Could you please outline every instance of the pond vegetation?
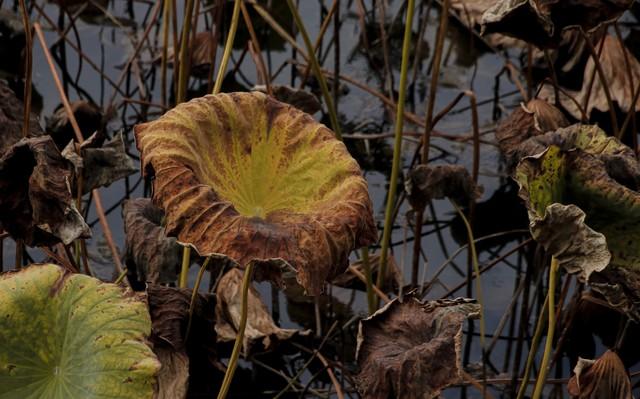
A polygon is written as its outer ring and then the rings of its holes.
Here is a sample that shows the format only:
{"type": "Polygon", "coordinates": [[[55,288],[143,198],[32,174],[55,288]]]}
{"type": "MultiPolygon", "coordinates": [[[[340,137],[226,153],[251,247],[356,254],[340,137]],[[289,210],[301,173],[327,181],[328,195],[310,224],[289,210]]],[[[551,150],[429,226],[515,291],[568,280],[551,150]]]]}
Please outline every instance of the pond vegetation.
{"type": "Polygon", "coordinates": [[[638,393],[640,348],[633,338],[640,332],[640,173],[637,114],[640,109],[640,4],[633,0],[314,0],[162,0],[0,0],[0,399],[45,398],[340,398],[631,398],[638,393]]]}

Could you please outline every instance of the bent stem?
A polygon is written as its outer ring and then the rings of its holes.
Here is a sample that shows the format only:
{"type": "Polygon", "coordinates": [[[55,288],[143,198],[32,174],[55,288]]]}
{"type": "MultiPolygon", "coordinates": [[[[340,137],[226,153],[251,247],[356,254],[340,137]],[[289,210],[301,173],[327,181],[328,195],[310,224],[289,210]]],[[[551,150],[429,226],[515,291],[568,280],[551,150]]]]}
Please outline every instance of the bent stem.
{"type": "Polygon", "coordinates": [[[552,352],[553,340],[555,328],[555,300],[554,296],[556,285],[557,273],[559,266],[557,259],[553,256],[552,259],[549,274],[548,303],[548,321],[547,334],[543,356],[542,362],[540,366],[539,376],[538,376],[532,399],[538,399],[541,397],[548,371],[548,365],[552,352]]]}
{"type": "Polygon", "coordinates": [[[241,318],[231,356],[217,399],[225,399],[230,387],[237,365],[238,358],[243,345],[244,335],[247,321],[248,295],[249,288],[251,284],[251,280],[253,272],[253,263],[249,263],[244,272],[242,288],[241,318]]]}
{"type": "Polygon", "coordinates": [[[192,323],[193,311],[197,294],[205,271],[210,261],[211,257],[210,256],[205,259],[198,273],[195,284],[193,289],[189,307],[188,318],[188,322],[185,335],[185,345],[189,338],[192,323]]]}
{"type": "Polygon", "coordinates": [[[220,92],[224,76],[232,50],[238,25],[240,12],[240,7],[242,0],[235,0],[231,23],[224,49],[222,59],[218,71],[212,94],[217,94],[220,92]]]}
{"type": "Polygon", "coordinates": [[[404,117],[404,108],[406,96],[406,86],[412,23],[414,11],[415,0],[409,0],[407,7],[407,15],[403,40],[401,68],[399,87],[399,95],[397,103],[392,169],[389,181],[389,186],[386,205],[385,216],[385,221],[381,245],[380,262],[377,279],[377,287],[381,288],[386,275],[387,257],[393,224],[393,217],[395,205],[395,196],[397,187],[397,183],[400,167],[402,140],[402,136],[404,117]]]}
{"type": "Polygon", "coordinates": [[[183,255],[182,259],[181,270],[179,278],[179,288],[187,288],[188,273],[190,262],[191,247],[187,246],[183,246],[183,255]]]}
{"type": "Polygon", "coordinates": [[[482,389],[484,398],[486,389],[485,350],[485,333],[486,335],[485,327],[484,310],[481,277],[475,242],[471,226],[467,218],[455,202],[451,199],[451,203],[462,220],[464,222],[468,238],[470,254],[475,275],[476,291],[477,299],[480,305],[479,324],[480,322],[480,336],[483,370],[483,379],[485,382],[482,389]]]}

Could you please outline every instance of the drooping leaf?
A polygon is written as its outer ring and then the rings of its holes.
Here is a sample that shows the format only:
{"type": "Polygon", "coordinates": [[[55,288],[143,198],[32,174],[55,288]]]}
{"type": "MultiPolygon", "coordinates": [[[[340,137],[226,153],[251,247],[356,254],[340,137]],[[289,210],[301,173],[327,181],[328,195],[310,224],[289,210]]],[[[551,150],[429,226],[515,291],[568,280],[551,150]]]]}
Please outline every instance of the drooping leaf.
{"type": "Polygon", "coordinates": [[[467,319],[479,317],[480,307],[473,300],[465,299],[430,301],[423,303],[414,297],[408,297],[403,300],[395,299],[369,317],[360,322],[358,337],[357,360],[360,371],[357,377],[358,390],[365,398],[381,398],[428,399],[438,397],[441,391],[448,386],[462,381],[461,349],[462,339],[462,325],[467,319]]]}
{"type": "Polygon", "coordinates": [[[58,266],[49,264],[32,266],[15,273],[6,273],[0,276],[0,336],[3,343],[0,347],[0,399],[27,398],[72,399],[151,398],[156,374],[160,365],[146,341],[152,327],[145,302],[139,297],[113,284],[103,283],[89,276],[71,274],[58,266]]]}
{"type": "MultiPolygon", "coordinates": [[[[521,148],[522,143],[528,139],[569,125],[569,123],[562,113],[554,106],[543,100],[535,99],[528,102],[526,105],[522,104],[517,108],[507,117],[500,122],[496,129],[496,137],[500,150],[506,159],[509,170],[512,170],[523,156],[521,148]]],[[[531,156],[535,153],[526,153],[531,156]]]]}
{"type": "MultiPolygon", "coordinates": [[[[156,121],[135,126],[135,133],[144,173],[154,177],[154,201],[166,211],[168,235],[177,235],[179,242],[191,244],[202,255],[223,255],[243,266],[252,261],[290,266],[296,269],[298,281],[313,295],[320,293],[324,282],[346,269],[350,250],[372,243],[377,237],[367,185],[357,164],[329,129],[313,120],[309,115],[257,92],[207,96],[181,104],[156,121]]],[[[259,267],[258,274],[267,269],[259,267]]]]}
{"type": "Polygon", "coordinates": [[[166,236],[161,222],[164,215],[162,209],[154,206],[147,197],[125,201],[123,207],[123,213],[126,241],[126,262],[129,267],[135,267],[139,280],[153,284],[168,284],[176,282],[180,263],[182,251],[175,238],[166,236]]]}
{"type": "Polygon", "coordinates": [[[215,345],[216,333],[214,328],[215,322],[215,296],[211,295],[207,296],[198,294],[194,303],[190,334],[187,341],[186,333],[189,317],[189,310],[192,293],[191,289],[180,289],[156,285],[148,285],[147,290],[149,308],[152,324],[151,334],[150,338],[154,345],[154,351],[162,363],[158,376],[158,387],[155,398],[178,399],[186,397],[189,385],[189,378],[207,369],[216,357],[215,345]]]}
{"type": "MultiPolygon", "coordinates": [[[[302,89],[298,89],[287,85],[276,85],[272,84],[271,86],[273,97],[279,101],[293,106],[306,113],[313,114],[321,110],[322,106],[317,96],[312,93],[302,89]]],[[[265,85],[253,86],[252,90],[261,92],[267,94],[267,89],[265,85]]]]}
{"type": "Polygon", "coordinates": [[[61,242],[68,244],[80,237],[89,238],[91,233],[89,228],[75,206],[75,202],[70,191],[71,175],[65,162],[49,135],[36,138],[22,139],[7,150],[0,159],[0,226],[17,239],[23,239],[28,246],[52,245],[61,242]]]}
{"type": "MultiPolygon", "coordinates": [[[[87,101],[76,101],[70,104],[75,118],[80,128],[83,138],[87,139],[98,131],[97,140],[99,145],[104,138],[103,134],[101,130],[103,123],[103,114],[101,109],[96,105],[87,101]]],[[[65,109],[62,105],[59,105],[54,112],[51,117],[45,118],[46,122],[46,132],[52,136],[57,146],[61,151],[71,141],[75,141],[76,137],[72,126],[65,109]]]]}
{"type": "Polygon", "coordinates": [[[640,179],[639,167],[632,150],[625,146],[596,127],[575,125],[529,139],[550,144],[549,149],[536,156],[523,159],[516,171],[516,178],[521,187],[520,194],[529,209],[532,233],[571,272],[580,272],[582,278],[589,281],[593,288],[605,295],[611,305],[637,319],[640,315],[640,298],[635,288],[640,277],[633,277],[640,272],[640,246],[633,238],[640,234],[640,195],[638,191],[640,179]]]}
{"type": "Polygon", "coordinates": [[[82,189],[83,193],[91,192],[93,189],[111,185],[112,183],[139,171],[132,159],[126,152],[122,132],[120,132],[111,139],[101,144],[97,134],[95,134],[78,146],[79,152],[76,149],[76,144],[72,141],[62,150],[62,155],[74,165],[76,175],[82,176],[82,189]]]}
{"type": "MultiPolygon", "coordinates": [[[[12,89],[7,85],[6,81],[0,79],[0,126],[2,126],[2,134],[0,134],[0,156],[23,137],[24,106],[22,101],[18,98],[12,89]]],[[[29,131],[29,137],[34,137],[41,136],[43,133],[36,115],[30,114],[29,131]]]]}
{"type": "Polygon", "coordinates": [[[586,31],[592,31],[609,22],[616,21],[632,4],[634,0],[497,0],[494,5],[485,12],[482,18],[483,31],[487,33],[498,32],[521,39],[542,48],[549,47],[555,47],[561,39],[562,32],[566,29],[575,28],[580,28],[586,31]]]}
{"type": "Polygon", "coordinates": [[[479,198],[482,193],[482,189],[476,185],[466,168],[461,165],[419,165],[411,170],[405,183],[405,189],[410,203],[414,209],[423,209],[430,200],[435,199],[442,199],[446,197],[450,198],[458,204],[467,204],[472,200],[479,198]]]}
{"type": "MultiPolygon", "coordinates": [[[[492,6],[495,4],[495,0],[453,0],[449,3],[451,8],[458,16],[460,21],[470,30],[480,28],[483,14],[492,6]]],[[[512,38],[508,36],[497,33],[486,34],[484,38],[490,45],[500,48],[519,47],[525,47],[527,44],[520,40],[512,38]]]]}
{"type": "MultiPolygon", "coordinates": [[[[258,291],[251,285],[248,295],[248,312],[247,323],[244,335],[243,352],[245,356],[251,353],[257,348],[262,351],[274,349],[278,343],[288,340],[299,334],[306,335],[310,332],[291,329],[283,329],[276,326],[266,306],[263,302],[258,291]]],[[[217,297],[216,310],[216,333],[220,342],[233,342],[236,337],[241,315],[242,288],[243,272],[234,267],[226,273],[219,282],[216,292],[217,297]]]]}
{"type": "Polygon", "coordinates": [[[625,367],[621,360],[615,352],[607,350],[601,357],[595,360],[591,360],[580,358],[574,369],[575,375],[569,380],[568,387],[569,394],[576,399],[597,399],[604,398],[633,399],[630,379],[625,367]]]}
{"type": "MultiPolygon", "coordinates": [[[[606,34],[599,58],[600,63],[612,101],[623,113],[631,110],[640,111],[640,102],[633,104],[633,93],[637,84],[631,83],[640,81],[640,63],[630,51],[624,48],[620,41],[614,36],[606,34]],[[631,80],[628,72],[631,71],[631,80]]],[[[593,111],[608,112],[609,108],[605,93],[605,87],[595,69],[596,67],[593,58],[589,57],[583,70],[577,72],[582,74],[582,85],[578,91],[569,87],[563,87],[559,94],[561,104],[575,119],[581,119],[582,115],[577,105],[567,95],[569,95],[583,107],[587,117],[590,117],[593,111]]],[[[538,96],[550,102],[555,102],[555,92],[551,84],[545,82],[538,96]]],[[[599,50],[599,45],[595,46],[599,50]]],[[[560,80],[561,85],[564,80],[560,80]]]]}

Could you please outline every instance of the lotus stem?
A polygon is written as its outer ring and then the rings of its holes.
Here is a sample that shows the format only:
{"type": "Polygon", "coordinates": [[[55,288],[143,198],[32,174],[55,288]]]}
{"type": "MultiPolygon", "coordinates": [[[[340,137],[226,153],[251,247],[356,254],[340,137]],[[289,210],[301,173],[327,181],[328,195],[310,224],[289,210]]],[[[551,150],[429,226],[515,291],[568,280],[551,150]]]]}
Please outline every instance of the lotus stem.
{"type": "Polygon", "coordinates": [[[227,66],[232,50],[238,25],[240,12],[240,7],[242,0],[235,0],[231,23],[224,49],[222,59],[218,71],[212,94],[217,94],[220,92],[225,72],[226,72],[227,66]]]}
{"type": "Polygon", "coordinates": [[[528,384],[529,375],[530,375],[539,343],[541,338],[544,325],[544,317],[548,308],[549,294],[548,292],[536,324],[536,327],[527,359],[523,376],[516,399],[524,399],[528,384]]]}
{"type": "Polygon", "coordinates": [[[191,247],[187,246],[183,246],[183,255],[182,259],[181,270],[179,278],[179,288],[186,288],[188,279],[188,272],[190,264],[191,247]]]}
{"type": "Polygon", "coordinates": [[[371,268],[370,266],[369,251],[368,247],[363,247],[361,250],[361,254],[363,267],[365,278],[367,297],[368,310],[370,315],[374,313],[376,309],[376,298],[373,289],[373,281],[371,268]]]}
{"type": "MultiPolygon", "coordinates": [[[[124,279],[125,278],[128,271],[128,270],[126,267],[114,282],[115,285],[119,285],[124,279]]],[[[79,271],[79,268],[78,269],[79,271]]]]}
{"type": "Polygon", "coordinates": [[[404,118],[404,108],[406,96],[406,87],[412,25],[415,4],[415,0],[408,0],[407,11],[407,15],[403,40],[400,81],[399,84],[399,97],[397,103],[396,118],[394,136],[394,149],[393,154],[392,169],[390,177],[385,214],[385,221],[381,246],[380,262],[377,279],[377,286],[381,289],[386,274],[387,258],[392,230],[394,209],[398,175],[401,167],[400,163],[401,159],[402,135],[404,118]]]}
{"type": "Polygon", "coordinates": [[[167,106],[168,102],[167,98],[167,76],[168,54],[169,36],[170,18],[172,6],[172,0],[164,0],[163,8],[162,29],[163,45],[161,63],[161,97],[163,106],[167,106]]]}
{"type": "Polygon", "coordinates": [[[242,293],[241,316],[240,322],[230,360],[217,398],[220,399],[225,399],[229,389],[237,366],[237,362],[243,345],[244,335],[247,322],[248,304],[248,292],[251,284],[251,280],[253,272],[253,263],[249,263],[244,272],[242,287],[242,293]]]}
{"type": "Polygon", "coordinates": [[[24,106],[23,137],[27,137],[29,132],[30,115],[31,107],[31,97],[32,75],[32,44],[33,40],[29,17],[25,2],[25,0],[20,0],[20,5],[23,22],[25,33],[25,43],[26,47],[25,56],[25,79],[23,100],[24,106]]]}
{"type": "Polygon", "coordinates": [[[539,376],[538,376],[532,399],[540,399],[545,384],[548,371],[548,365],[552,352],[554,332],[555,332],[555,292],[557,276],[557,273],[559,266],[557,259],[552,257],[549,274],[548,305],[548,320],[547,333],[542,362],[540,366],[539,376]]]}
{"type": "Polygon", "coordinates": [[[195,284],[193,288],[191,297],[190,302],[188,315],[188,322],[185,335],[185,345],[189,338],[192,323],[193,311],[195,305],[195,301],[204,273],[210,261],[211,257],[210,256],[205,259],[198,273],[195,284]]]}
{"type": "Polygon", "coordinates": [[[470,254],[475,275],[476,291],[477,299],[480,305],[479,323],[480,325],[480,337],[482,358],[483,370],[483,380],[485,380],[483,384],[483,398],[486,393],[486,383],[485,357],[485,339],[486,333],[484,313],[483,295],[480,270],[473,232],[470,224],[467,218],[462,211],[454,201],[451,202],[456,211],[464,223],[468,238],[470,254]]]}
{"type": "Polygon", "coordinates": [[[185,9],[181,39],[179,62],[180,63],[179,68],[178,94],[175,102],[178,104],[185,101],[189,72],[189,60],[188,56],[189,42],[193,10],[194,8],[194,0],[187,0],[185,7],[185,9]]]}
{"type": "MultiPolygon", "coordinates": [[[[337,138],[342,141],[342,135],[334,103],[318,61],[314,49],[303,22],[299,14],[297,9],[292,0],[286,0],[295,21],[298,30],[302,36],[306,46],[308,55],[308,59],[311,65],[317,80],[319,82],[323,97],[326,104],[333,129],[337,138]]],[[[410,0],[410,4],[414,2],[414,0],[410,0]]]]}

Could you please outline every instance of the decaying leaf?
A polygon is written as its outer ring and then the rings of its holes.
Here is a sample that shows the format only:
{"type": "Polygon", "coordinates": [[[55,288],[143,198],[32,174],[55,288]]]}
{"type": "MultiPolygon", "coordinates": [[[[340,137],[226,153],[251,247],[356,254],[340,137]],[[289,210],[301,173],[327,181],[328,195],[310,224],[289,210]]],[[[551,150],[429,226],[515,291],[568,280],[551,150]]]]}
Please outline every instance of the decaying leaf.
{"type": "MultiPolygon", "coordinates": [[[[451,9],[457,14],[461,22],[469,29],[473,29],[480,28],[483,14],[492,6],[495,4],[495,0],[451,0],[450,5],[451,9]]],[[[497,33],[486,34],[484,38],[490,45],[500,48],[519,47],[525,47],[526,43],[508,36],[497,33]]]]}
{"type": "Polygon", "coordinates": [[[212,55],[215,53],[216,45],[213,32],[209,31],[205,31],[201,32],[198,32],[190,43],[190,59],[191,75],[201,78],[207,78],[210,72],[211,66],[213,59],[212,55]]]}
{"type": "MultiPolygon", "coordinates": [[[[313,114],[321,110],[322,108],[320,101],[313,93],[302,89],[298,89],[287,85],[276,85],[272,84],[271,86],[273,97],[279,101],[293,106],[306,113],[313,114]]],[[[267,94],[267,89],[265,85],[257,85],[252,88],[252,90],[261,92],[267,94]]]]}
{"type": "MultiPolygon", "coordinates": [[[[2,134],[0,134],[0,156],[13,145],[23,138],[23,121],[24,107],[22,102],[16,95],[12,89],[7,85],[6,81],[0,79],[0,126],[2,126],[2,134]]],[[[30,116],[29,129],[29,137],[35,137],[43,135],[37,116],[32,113],[30,116]]]]}
{"type": "Polygon", "coordinates": [[[161,366],[146,340],[151,330],[151,323],[145,302],[142,298],[113,284],[104,283],[87,275],[71,274],[55,264],[33,265],[18,272],[6,273],[0,276],[0,338],[3,343],[0,347],[0,398],[29,398],[78,399],[90,397],[98,399],[119,398],[125,399],[152,398],[156,374],[161,366]]]}
{"type": "Polygon", "coordinates": [[[633,0],[499,0],[484,13],[482,19],[483,31],[487,33],[496,32],[506,34],[533,44],[541,48],[557,46],[565,29],[580,28],[588,32],[593,31],[605,24],[616,20],[632,5],[633,0]]]}
{"type": "MultiPolygon", "coordinates": [[[[248,295],[248,314],[243,345],[243,352],[246,357],[256,349],[262,351],[274,349],[279,342],[286,341],[299,334],[306,335],[310,332],[291,329],[283,329],[276,326],[266,306],[263,302],[258,291],[251,285],[248,295]]],[[[216,292],[217,296],[216,311],[216,331],[219,342],[233,342],[236,337],[241,315],[242,286],[243,272],[234,267],[226,273],[219,282],[216,292]]]]}
{"type": "MultiPolygon", "coordinates": [[[[612,100],[621,111],[628,112],[633,108],[636,112],[640,111],[640,102],[633,104],[633,91],[640,80],[640,63],[630,51],[624,48],[622,43],[614,36],[605,35],[599,60],[612,100]],[[632,75],[630,80],[629,69],[632,75]],[[625,60],[625,50],[627,55],[625,60]]],[[[561,104],[575,119],[581,119],[582,115],[577,105],[566,95],[568,94],[575,99],[589,117],[593,111],[608,112],[609,108],[605,93],[605,87],[595,70],[596,66],[593,58],[589,57],[583,71],[582,87],[578,90],[573,90],[569,87],[565,87],[559,94],[561,104]]],[[[555,92],[551,84],[545,82],[538,96],[550,102],[555,102],[555,92]]]]}
{"type": "MultiPolygon", "coordinates": [[[[334,278],[331,282],[332,285],[351,289],[366,290],[366,283],[350,270],[353,268],[363,276],[365,275],[362,258],[350,264],[348,270],[334,278]]],[[[403,283],[402,273],[397,264],[394,256],[389,253],[387,260],[387,278],[383,280],[383,285],[382,289],[386,292],[396,292],[403,283]]],[[[380,265],[379,261],[380,257],[379,253],[369,255],[369,265],[371,272],[373,281],[377,281],[377,275],[380,265]]]]}
{"type": "Polygon", "coordinates": [[[564,264],[575,272],[579,266],[581,276],[589,281],[591,287],[605,295],[612,306],[627,313],[634,319],[640,319],[639,296],[634,292],[640,280],[639,272],[640,262],[640,245],[633,238],[640,234],[640,195],[638,191],[640,178],[639,168],[633,152],[614,138],[609,137],[597,127],[575,125],[568,128],[538,136],[533,139],[555,139],[561,147],[549,143],[549,149],[536,156],[523,159],[517,169],[515,177],[521,187],[520,196],[525,200],[530,216],[532,234],[542,242],[564,264]],[[559,132],[569,133],[564,138],[559,132]]]}
{"type": "Polygon", "coordinates": [[[358,391],[366,398],[428,399],[437,397],[443,389],[462,380],[461,349],[463,323],[470,318],[479,317],[480,306],[470,299],[463,299],[431,301],[424,303],[413,297],[408,297],[403,300],[395,299],[369,317],[360,322],[358,337],[357,360],[360,371],[357,377],[358,391]]]}
{"type": "Polygon", "coordinates": [[[633,399],[630,379],[625,367],[618,355],[611,350],[607,350],[600,358],[593,360],[580,358],[574,369],[575,375],[569,380],[568,387],[569,394],[574,398],[579,399],[598,399],[605,398],[628,399],[633,399]]]}
{"type": "Polygon", "coordinates": [[[405,182],[405,189],[410,203],[414,209],[422,209],[433,199],[442,199],[446,197],[450,198],[458,204],[467,204],[472,200],[479,198],[482,193],[482,188],[475,185],[474,181],[465,167],[461,165],[419,165],[411,170],[405,182]]]}
{"type": "Polygon", "coordinates": [[[112,185],[112,183],[137,172],[138,169],[133,160],[126,152],[123,135],[121,131],[111,139],[101,144],[98,134],[94,134],[76,148],[75,141],[70,141],[61,154],[74,165],[76,175],[82,176],[82,189],[83,193],[87,193],[96,188],[112,185]]]}
{"type": "Polygon", "coordinates": [[[186,398],[188,377],[199,368],[204,368],[203,364],[209,365],[215,358],[215,347],[216,333],[214,328],[215,322],[215,296],[205,296],[198,293],[194,304],[191,329],[188,342],[185,337],[189,316],[189,309],[192,293],[191,289],[179,289],[156,285],[148,285],[147,290],[149,309],[152,325],[150,338],[154,345],[154,350],[162,363],[158,378],[158,387],[155,398],[186,398]]]}
{"type": "MultiPolygon", "coordinates": [[[[101,141],[104,137],[101,131],[103,123],[103,115],[101,109],[96,105],[87,101],[76,101],[70,104],[74,115],[84,139],[87,139],[97,131],[101,141]]],[[[46,132],[52,136],[58,148],[62,150],[71,141],[76,141],[75,134],[65,109],[61,104],[56,109],[51,117],[45,118],[46,122],[46,132]]]]}
{"type": "Polygon", "coordinates": [[[89,228],[75,206],[75,202],[70,191],[70,173],[65,162],[49,135],[36,138],[22,139],[6,151],[0,159],[0,226],[16,239],[22,239],[28,246],[54,245],[59,242],[68,244],[80,237],[89,238],[91,233],[89,228]]]}
{"type": "Polygon", "coordinates": [[[528,139],[569,125],[569,123],[561,111],[554,106],[543,100],[535,99],[528,102],[526,105],[522,104],[511,113],[508,117],[501,121],[496,130],[496,136],[500,150],[505,157],[509,170],[513,169],[522,157],[521,145],[528,139]]]}
{"type": "Polygon", "coordinates": [[[123,214],[125,232],[126,258],[127,265],[136,269],[139,281],[155,284],[168,284],[173,283],[177,280],[178,270],[181,260],[181,249],[175,238],[166,236],[161,222],[164,215],[162,209],[154,206],[148,197],[124,201],[123,214]]]}
{"type": "MultiPolygon", "coordinates": [[[[319,295],[325,282],[341,272],[348,266],[348,254],[355,248],[374,242],[377,237],[367,185],[357,163],[329,129],[313,120],[311,116],[258,92],[223,94],[203,97],[181,104],[157,120],[135,126],[136,143],[141,152],[143,172],[153,178],[154,201],[165,210],[167,234],[177,236],[180,242],[192,245],[201,256],[213,255],[226,256],[242,266],[251,261],[296,268],[298,279],[311,295],[319,295]]],[[[270,271],[266,278],[277,280],[279,275],[270,271]]],[[[261,266],[256,269],[257,277],[268,270],[261,266]]]]}

